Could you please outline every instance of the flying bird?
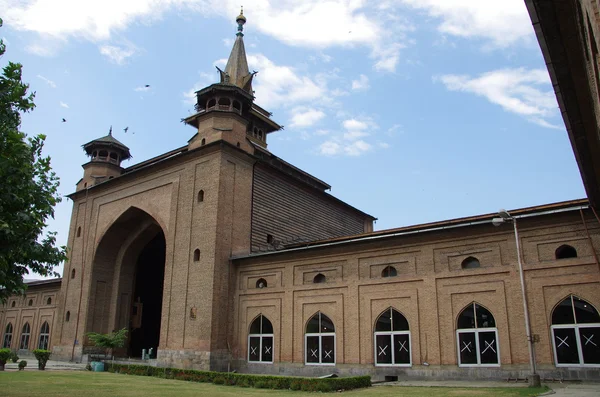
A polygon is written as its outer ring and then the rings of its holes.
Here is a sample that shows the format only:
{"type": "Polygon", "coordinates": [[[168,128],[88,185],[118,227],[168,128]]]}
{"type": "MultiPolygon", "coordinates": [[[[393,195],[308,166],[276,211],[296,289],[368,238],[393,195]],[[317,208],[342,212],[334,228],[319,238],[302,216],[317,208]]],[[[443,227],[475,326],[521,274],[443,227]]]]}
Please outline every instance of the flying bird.
{"type": "Polygon", "coordinates": [[[146,83],[145,88],[149,88],[150,86],[151,85],[147,84],[146,83]]]}
{"type": "Polygon", "coordinates": [[[127,134],[129,127],[125,127],[124,130],[125,134],[126,132],[127,134]]]}
{"type": "Polygon", "coordinates": [[[63,123],[67,121],[65,118],[62,118],[62,121],[63,123]]]}

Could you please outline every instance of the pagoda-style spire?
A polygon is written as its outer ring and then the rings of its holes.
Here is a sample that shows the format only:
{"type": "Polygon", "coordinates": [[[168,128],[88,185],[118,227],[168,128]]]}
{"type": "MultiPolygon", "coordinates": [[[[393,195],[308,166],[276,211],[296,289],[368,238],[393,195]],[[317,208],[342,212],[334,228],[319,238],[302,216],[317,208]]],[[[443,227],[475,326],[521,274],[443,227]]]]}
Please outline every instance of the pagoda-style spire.
{"type": "Polygon", "coordinates": [[[246,22],[246,18],[243,14],[243,8],[236,20],[238,26],[235,41],[224,72],[219,69],[222,84],[232,84],[244,90],[253,95],[252,84],[253,77],[257,72],[250,73],[249,71],[243,39],[243,26],[246,22]]]}

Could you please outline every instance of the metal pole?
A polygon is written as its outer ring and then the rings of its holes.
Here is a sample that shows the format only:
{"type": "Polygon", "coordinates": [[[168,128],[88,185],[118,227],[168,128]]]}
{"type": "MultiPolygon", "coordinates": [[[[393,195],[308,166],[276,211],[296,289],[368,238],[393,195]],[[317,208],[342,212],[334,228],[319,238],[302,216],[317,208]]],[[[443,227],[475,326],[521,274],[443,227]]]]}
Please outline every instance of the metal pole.
{"type": "Polygon", "coordinates": [[[533,338],[531,334],[531,330],[529,320],[529,314],[524,276],[518,232],[517,221],[515,218],[511,217],[514,228],[515,239],[518,259],[519,270],[521,286],[525,323],[527,340],[528,340],[529,355],[530,361],[531,375],[529,382],[530,386],[539,387],[540,385],[540,379],[536,372],[535,354],[534,351],[533,338]]]}

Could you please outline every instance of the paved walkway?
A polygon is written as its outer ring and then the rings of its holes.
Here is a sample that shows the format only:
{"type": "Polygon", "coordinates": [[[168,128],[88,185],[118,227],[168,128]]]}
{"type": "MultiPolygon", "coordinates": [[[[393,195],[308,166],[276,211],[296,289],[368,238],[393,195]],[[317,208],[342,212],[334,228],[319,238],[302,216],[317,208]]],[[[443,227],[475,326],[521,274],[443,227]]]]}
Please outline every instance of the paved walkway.
{"type": "Polygon", "coordinates": [[[555,392],[552,397],[596,397],[600,396],[600,383],[582,383],[568,384],[565,383],[561,384],[552,384],[548,385],[555,392]]]}
{"type": "MultiPolygon", "coordinates": [[[[49,360],[46,365],[46,370],[85,370],[86,364],[59,361],[49,360]]],[[[23,359],[27,361],[28,365],[25,369],[28,370],[37,370],[37,360],[33,357],[23,357],[23,359]]],[[[11,363],[6,363],[5,368],[7,370],[18,370],[18,363],[11,363]]]]}

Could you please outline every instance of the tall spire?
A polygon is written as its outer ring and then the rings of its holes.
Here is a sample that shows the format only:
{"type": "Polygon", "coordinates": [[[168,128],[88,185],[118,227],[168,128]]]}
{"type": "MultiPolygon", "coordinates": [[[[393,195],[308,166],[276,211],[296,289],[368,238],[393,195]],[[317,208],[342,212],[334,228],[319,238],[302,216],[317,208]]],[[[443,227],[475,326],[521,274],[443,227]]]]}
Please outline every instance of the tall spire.
{"type": "Polygon", "coordinates": [[[243,14],[243,7],[236,20],[238,26],[235,41],[224,72],[219,69],[221,79],[221,83],[231,84],[243,89],[253,95],[252,84],[251,86],[253,77],[256,72],[250,73],[248,66],[243,39],[243,26],[246,22],[246,18],[243,14]]]}

